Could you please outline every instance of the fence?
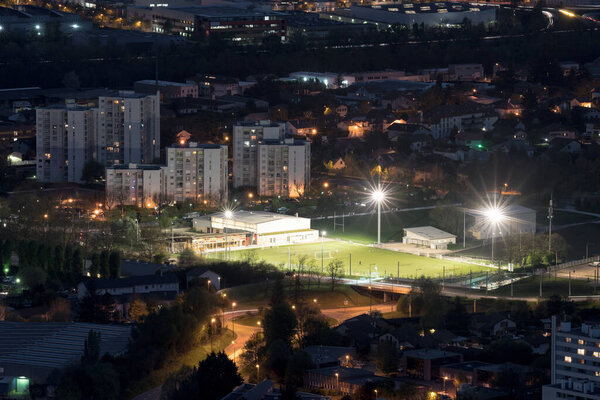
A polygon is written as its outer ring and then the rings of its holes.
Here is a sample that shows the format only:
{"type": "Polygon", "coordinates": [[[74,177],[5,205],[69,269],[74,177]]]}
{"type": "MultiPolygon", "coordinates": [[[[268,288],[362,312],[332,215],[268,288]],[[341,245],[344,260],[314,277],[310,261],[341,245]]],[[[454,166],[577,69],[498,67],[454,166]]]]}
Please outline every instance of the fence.
{"type": "Polygon", "coordinates": [[[548,267],[547,272],[552,272],[557,271],[574,266],[579,265],[585,264],[593,262],[600,262],[600,256],[593,256],[595,257],[591,257],[578,260],[575,260],[553,266],[548,267]]]}

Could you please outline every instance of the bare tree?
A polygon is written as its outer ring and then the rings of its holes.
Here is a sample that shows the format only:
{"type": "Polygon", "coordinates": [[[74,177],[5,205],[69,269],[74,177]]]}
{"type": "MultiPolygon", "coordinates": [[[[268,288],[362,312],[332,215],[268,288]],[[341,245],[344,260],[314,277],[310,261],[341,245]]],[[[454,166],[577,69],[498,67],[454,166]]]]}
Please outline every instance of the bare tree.
{"type": "Polygon", "coordinates": [[[339,259],[336,258],[328,263],[326,271],[331,281],[331,291],[334,291],[336,282],[341,278],[343,271],[343,262],[339,259]]]}

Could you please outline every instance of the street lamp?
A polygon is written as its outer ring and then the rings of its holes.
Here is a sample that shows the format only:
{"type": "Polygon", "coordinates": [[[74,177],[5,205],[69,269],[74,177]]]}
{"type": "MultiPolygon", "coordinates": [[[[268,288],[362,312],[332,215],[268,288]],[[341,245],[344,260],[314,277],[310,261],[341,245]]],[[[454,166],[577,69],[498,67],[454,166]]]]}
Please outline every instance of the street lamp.
{"type": "Polygon", "coordinates": [[[322,230],[324,231],[321,231],[322,245],[321,264],[321,273],[325,272],[324,271],[324,238],[326,234],[326,231],[322,230]]]}
{"type": "Polygon", "coordinates": [[[257,372],[257,382],[259,381],[260,373],[260,365],[258,364],[256,364],[257,372]]]}
{"type": "Polygon", "coordinates": [[[336,390],[340,391],[339,390],[339,373],[337,372],[335,373],[336,381],[336,390]]]}
{"type": "Polygon", "coordinates": [[[378,216],[377,221],[378,230],[377,235],[377,244],[380,245],[381,243],[381,204],[385,199],[385,193],[380,189],[382,188],[378,188],[372,192],[371,196],[373,201],[377,203],[377,212],[378,216]]]}
{"type": "Polygon", "coordinates": [[[210,331],[211,349],[211,354],[213,351],[213,337],[212,339],[213,333],[213,326],[216,321],[216,319],[214,318],[211,319],[210,331]]]}
{"type": "Polygon", "coordinates": [[[235,335],[235,316],[233,312],[235,307],[236,307],[237,303],[236,302],[232,302],[231,306],[232,308],[232,329],[234,337],[235,335]]]}
{"type": "Polygon", "coordinates": [[[446,393],[446,382],[449,378],[446,376],[444,376],[443,379],[443,392],[446,393]]]}

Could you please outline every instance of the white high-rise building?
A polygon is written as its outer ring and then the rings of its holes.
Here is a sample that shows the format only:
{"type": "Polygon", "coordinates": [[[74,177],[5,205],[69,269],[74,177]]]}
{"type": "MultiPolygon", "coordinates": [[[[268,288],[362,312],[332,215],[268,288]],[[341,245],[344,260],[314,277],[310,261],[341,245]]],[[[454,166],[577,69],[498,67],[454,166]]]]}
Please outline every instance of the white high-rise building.
{"type": "Polygon", "coordinates": [[[166,149],[167,159],[166,195],[169,200],[177,202],[190,201],[194,202],[206,200],[211,203],[219,203],[227,200],[228,188],[228,150],[226,145],[208,144],[199,144],[182,140],[181,142],[166,149]]]}
{"type": "Polygon", "coordinates": [[[99,162],[107,166],[132,163],[141,164],[150,164],[160,157],[160,104],[158,94],[149,95],[130,92],[119,92],[119,96],[103,96],[99,98],[96,148],[97,158],[99,162]]]}
{"type": "Polygon", "coordinates": [[[304,195],[309,188],[310,176],[310,141],[287,138],[280,141],[272,141],[268,140],[258,145],[258,162],[257,191],[258,195],[263,196],[299,197],[304,195]]]}
{"type": "Polygon", "coordinates": [[[97,109],[88,107],[83,108],[78,108],[68,109],[67,116],[68,125],[67,132],[67,181],[72,182],[82,183],[82,176],[85,164],[95,159],[96,119],[97,109]]]}
{"type": "Polygon", "coordinates": [[[160,106],[157,95],[145,95],[128,92],[120,92],[118,96],[103,96],[99,98],[98,107],[81,107],[74,105],[58,105],[36,109],[37,139],[37,179],[43,182],[82,182],[82,174],[85,164],[91,161],[96,161],[106,166],[132,163],[147,164],[154,162],[160,155],[160,106]]]}
{"type": "Polygon", "coordinates": [[[153,208],[157,205],[164,203],[165,183],[165,173],[166,167],[158,165],[141,165],[133,164],[127,164],[117,165],[106,168],[106,203],[109,208],[121,205],[130,205],[141,207],[153,208]]]}
{"type": "Polygon", "coordinates": [[[543,400],[600,400],[600,325],[596,323],[582,323],[580,327],[574,329],[569,322],[563,322],[557,328],[556,317],[552,317],[551,373],[551,384],[543,386],[542,393],[543,400]]]}
{"type": "Polygon", "coordinates": [[[62,182],[67,180],[67,141],[68,123],[67,110],[65,106],[54,106],[36,109],[36,176],[39,181],[46,182],[62,182]]]}
{"type": "Polygon", "coordinates": [[[258,124],[244,122],[233,126],[233,145],[234,157],[233,178],[234,188],[245,187],[255,187],[259,196],[299,197],[308,192],[310,183],[310,141],[286,136],[284,124],[262,121],[258,124]]]}
{"type": "Polygon", "coordinates": [[[264,140],[279,140],[285,136],[285,124],[272,122],[267,120],[258,123],[250,122],[240,122],[233,126],[233,188],[248,187],[253,187],[257,186],[257,161],[258,145],[264,140]]]}

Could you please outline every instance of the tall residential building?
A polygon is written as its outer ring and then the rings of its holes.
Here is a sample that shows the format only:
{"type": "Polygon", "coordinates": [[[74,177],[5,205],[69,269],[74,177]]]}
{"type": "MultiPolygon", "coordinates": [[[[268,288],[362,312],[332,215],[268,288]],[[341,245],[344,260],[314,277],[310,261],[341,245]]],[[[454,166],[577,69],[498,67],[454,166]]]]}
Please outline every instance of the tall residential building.
{"type": "Polygon", "coordinates": [[[233,129],[233,145],[234,157],[233,178],[234,188],[245,187],[256,187],[258,196],[271,196],[294,197],[302,196],[308,191],[310,183],[310,142],[304,139],[294,138],[286,135],[284,124],[261,121],[259,124],[246,122],[235,125],[233,129]]]}
{"type": "Polygon", "coordinates": [[[556,317],[552,317],[551,377],[551,384],[543,387],[542,396],[543,400],[567,399],[572,400],[600,400],[600,324],[583,322],[579,328],[573,328],[570,322],[563,322],[557,328],[556,317]]]}
{"type": "Polygon", "coordinates": [[[248,187],[253,187],[257,186],[257,161],[258,145],[264,140],[279,140],[285,136],[285,125],[265,120],[258,123],[250,122],[240,122],[233,126],[233,188],[248,187]]]}
{"type": "Polygon", "coordinates": [[[68,127],[67,132],[67,181],[82,183],[82,176],[85,164],[95,159],[96,119],[97,113],[97,109],[89,107],[83,108],[69,108],[67,114],[68,127]]]}
{"type": "Polygon", "coordinates": [[[64,182],[67,178],[67,139],[68,125],[67,110],[65,106],[54,106],[36,109],[36,175],[38,180],[44,182],[64,182]]]}
{"type": "Polygon", "coordinates": [[[119,92],[118,96],[101,96],[99,99],[96,148],[97,160],[107,166],[132,163],[141,164],[151,164],[160,156],[160,107],[159,94],[146,95],[129,92],[119,92]]]}
{"type": "Polygon", "coordinates": [[[306,140],[287,138],[280,141],[270,140],[266,140],[262,143],[258,145],[258,162],[257,193],[261,196],[266,196],[299,197],[304,195],[309,188],[310,176],[310,142],[306,140]]]}
{"type": "Polygon", "coordinates": [[[198,144],[194,142],[188,142],[183,139],[178,143],[166,149],[167,160],[166,177],[166,195],[169,200],[177,202],[205,200],[214,203],[219,203],[227,200],[228,186],[228,149],[226,145],[208,144],[198,144]]]}
{"type": "Polygon", "coordinates": [[[37,179],[43,182],[82,182],[83,168],[87,162],[96,161],[107,166],[131,163],[151,163],[160,156],[160,112],[158,94],[145,95],[128,92],[120,92],[118,96],[100,96],[98,107],[81,107],[74,104],[58,105],[36,109],[37,161],[37,179]]]}
{"type": "Polygon", "coordinates": [[[165,183],[165,167],[158,165],[140,165],[132,163],[112,166],[106,169],[106,202],[108,207],[114,207],[120,205],[129,205],[152,208],[159,204],[164,203],[165,183]]]}

